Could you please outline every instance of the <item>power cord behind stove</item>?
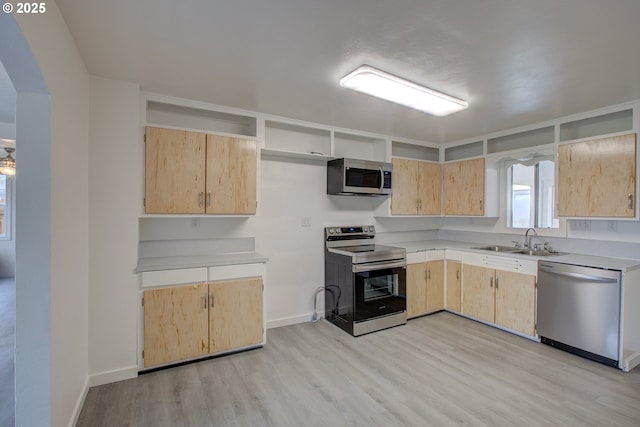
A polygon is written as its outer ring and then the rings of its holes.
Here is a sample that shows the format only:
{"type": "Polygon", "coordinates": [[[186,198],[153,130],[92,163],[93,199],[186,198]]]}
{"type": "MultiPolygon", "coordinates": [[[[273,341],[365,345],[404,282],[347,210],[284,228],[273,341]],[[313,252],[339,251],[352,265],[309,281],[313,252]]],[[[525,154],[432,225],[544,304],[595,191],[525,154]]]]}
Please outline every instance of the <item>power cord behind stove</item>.
{"type": "Polygon", "coordinates": [[[310,321],[314,323],[323,318],[317,314],[317,297],[322,291],[326,291],[332,294],[336,302],[334,312],[336,315],[339,305],[339,300],[341,296],[341,290],[339,286],[335,285],[326,285],[323,287],[318,287],[315,292],[313,297],[314,299],[314,310],[310,321]],[[334,292],[331,288],[335,288],[338,290],[338,294],[337,299],[334,292]]]}

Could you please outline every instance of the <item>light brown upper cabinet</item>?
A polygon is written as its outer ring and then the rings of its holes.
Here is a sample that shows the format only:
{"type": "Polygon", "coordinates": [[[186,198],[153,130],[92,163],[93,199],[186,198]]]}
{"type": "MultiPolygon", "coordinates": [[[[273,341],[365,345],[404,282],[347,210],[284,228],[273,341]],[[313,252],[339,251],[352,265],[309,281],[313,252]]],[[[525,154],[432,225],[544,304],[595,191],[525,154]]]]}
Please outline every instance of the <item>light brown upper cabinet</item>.
{"type": "Polygon", "coordinates": [[[439,215],[441,211],[441,165],[437,163],[399,158],[393,158],[393,192],[391,198],[391,214],[396,215],[439,215]]]}
{"type": "Polygon", "coordinates": [[[625,217],[630,218],[635,217],[636,193],[636,134],[620,136],[560,145],[558,152],[558,186],[557,195],[558,217],[625,217]]]}
{"type": "Polygon", "coordinates": [[[485,162],[484,158],[473,159],[447,163],[443,164],[443,215],[456,215],[483,216],[485,211],[485,162]]]}
{"type": "Polygon", "coordinates": [[[255,214],[256,210],[257,160],[257,146],[256,141],[208,134],[207,139],[206,214],[255,214]]]}
{"type": "Polygon", "coordinates": [[[145,175],[145,213],[165,213],[169,214],[188,213],[204,213],[204,199],[206,168],[206,135],[202,133],[147,127],[146,132],[145,175]]]}
{"type": "Polygon", "coordinates": [[[256,214],[256,190],[257,144],[252,140],[193,132],[151,127],[146,127],[145,176],[145,213],[158,214],[256,214]]]}

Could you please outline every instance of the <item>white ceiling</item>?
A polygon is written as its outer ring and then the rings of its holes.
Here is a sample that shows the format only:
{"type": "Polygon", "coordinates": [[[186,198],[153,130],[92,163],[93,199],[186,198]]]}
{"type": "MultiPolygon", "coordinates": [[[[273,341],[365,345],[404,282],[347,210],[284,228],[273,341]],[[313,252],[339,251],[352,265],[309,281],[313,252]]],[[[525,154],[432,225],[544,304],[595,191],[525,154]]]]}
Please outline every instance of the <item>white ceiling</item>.
{"type": "Polygon", "coordinates": [[[107,1],[57,0],[59,6],[91,74],[138,83],[144,90],[325,124],[433,142],[453,141],[633,100],[640,99],[640,0],[243,0],[223,1],[113,0],[107,1]],[[339,87],[338,79],[364,63],[467,100],[470,109],[445,118],[437,118],[339,87]]]}

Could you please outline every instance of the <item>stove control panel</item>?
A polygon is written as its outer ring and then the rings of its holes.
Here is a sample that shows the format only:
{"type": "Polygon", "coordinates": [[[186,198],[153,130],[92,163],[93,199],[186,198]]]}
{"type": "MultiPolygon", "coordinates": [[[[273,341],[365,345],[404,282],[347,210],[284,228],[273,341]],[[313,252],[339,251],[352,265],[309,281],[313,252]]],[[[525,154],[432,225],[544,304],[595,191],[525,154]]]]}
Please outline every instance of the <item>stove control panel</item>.
{"type": "Polygon", "coordinates": [[[346,238],[373,238],[375,235],[375,227],[372,225],[368,225],[364,226],[335,227],[325,227],[325,235],[327,238],[332,237],[336,237],[340,236],[346,238]]]}

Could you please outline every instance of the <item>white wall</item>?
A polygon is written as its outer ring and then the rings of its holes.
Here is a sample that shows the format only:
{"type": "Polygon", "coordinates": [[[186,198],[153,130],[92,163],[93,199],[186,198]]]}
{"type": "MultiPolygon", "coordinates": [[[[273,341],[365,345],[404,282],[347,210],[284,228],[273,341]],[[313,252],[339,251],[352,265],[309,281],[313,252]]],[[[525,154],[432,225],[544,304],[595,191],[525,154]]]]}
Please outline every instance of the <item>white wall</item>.
{"type": "MultiPolygon", "coordinates": [[[[88,374],[88,222],[88,147],[89,125],[89,76],[73,40],[55,2],[48,2],[46,15],[15,15],[36,59],[46,83],[51,99],[51,171],[50,182],[45,178],[39,181],[40,186],[50,185],[51,196],[50,205],[51,219],[50,246],[50,263],[51,401],[51,426],[64,426],[70,424],[86,389],[88,374]]],[[[17,261],[19,266],[20,245],[25,237],[20,234],[20,222],[25,212],[18,211],[17,261]]],[[[25,209],[29,201],[21,199],[20,189],[22,176],[18,175],[18,203],[23,200],[25,209]]],[[[40,155],[49,156],[44,149],[40,155]]],[[[29,397],[17,395],[18,399],[29,397]]]]}
{"type": "MultiPolygon", "coordinates": [[[[437,229],[440,219],[415,218],[411,219],[379,219],[372,216],[376,206],[383,202],[384,198],[370,197],[328,196],[326,192],[326,162],[321,162],[269,157],[259,161],[259,196],[258,215],[247,218],[199,218],[196,226],[189,218],[157,218],[141,220],[141,232],[145,239],[156,239],[236,237],[255,237],[256,250],[270,259],[267,265],[267,284],[265,288],[267,327],[272,327],[309,320],[313,307],[313,295],[317,287],[324,286],[324,226],[374,224],[379,232],[437,229]],[[302,217],[310,218],[311,227],[302,226],[302,217]]],[[[321,298],[319,308],[323,307],[321,298]]]]}
{"type": "Polygon", "coordinates": [[[138,282],[136,273],[138,236],[138,204],[140,200],[140,159],[138,150],[140,134],[139,111],[139,91],[137,85],[91,76],[89,172],[90,227],[89,232],[89,368],[92,385],[114,381],[137,373],[137,348],[138,282]]]}

